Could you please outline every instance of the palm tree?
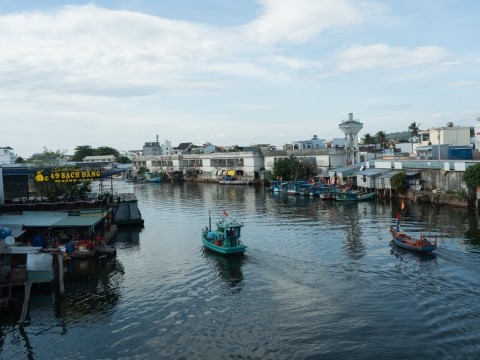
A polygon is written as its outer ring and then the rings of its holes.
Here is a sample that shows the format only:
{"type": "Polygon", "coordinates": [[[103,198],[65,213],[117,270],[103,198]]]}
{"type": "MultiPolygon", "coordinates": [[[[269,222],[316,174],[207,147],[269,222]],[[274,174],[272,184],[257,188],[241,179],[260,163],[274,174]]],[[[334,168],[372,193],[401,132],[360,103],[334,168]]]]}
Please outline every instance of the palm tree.
{"type": "Polygon", "coordinates": [[[363,145],[374,144],[376,140],[374,136],[373,136],[368,133],[364,135],[364,136],[361,140],[363,145]]]}
{"type": "Polygon", "coordinates": [[[376,142],[381,145],[382,149],[386,148],[387,146],[388,140],[387,135],[385,131],[379,131],[375,136],[376,142]]]}
{"type": "Polygon", "coordinates": [[[416,122],[412,122],[408,128],[408,130],[410,130],[412,137],[418,135],[418,131],[419,131],[420,124],[417,125],[416,122]]]}

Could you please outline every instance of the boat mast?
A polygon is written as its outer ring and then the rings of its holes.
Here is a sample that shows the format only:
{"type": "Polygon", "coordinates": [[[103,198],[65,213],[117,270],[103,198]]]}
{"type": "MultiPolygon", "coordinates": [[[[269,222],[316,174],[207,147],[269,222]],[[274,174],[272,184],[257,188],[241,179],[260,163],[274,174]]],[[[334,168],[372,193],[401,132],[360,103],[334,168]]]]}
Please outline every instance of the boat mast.
{"type": "Polygon", "coordinates": [[[210,232],[211,230],[211,210],[209,210],[209,228],[208,228],[210,232]]]}

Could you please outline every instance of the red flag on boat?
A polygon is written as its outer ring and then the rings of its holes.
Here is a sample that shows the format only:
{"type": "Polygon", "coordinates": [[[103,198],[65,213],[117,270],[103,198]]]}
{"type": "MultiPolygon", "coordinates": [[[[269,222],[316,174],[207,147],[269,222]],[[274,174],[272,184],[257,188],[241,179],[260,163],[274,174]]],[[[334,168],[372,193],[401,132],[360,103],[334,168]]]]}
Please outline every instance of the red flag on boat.
{"type": "Polygon", "coordinates": [[[228,214],[224,209],[223,212],[224,216],[228,216],[228,214]]]}

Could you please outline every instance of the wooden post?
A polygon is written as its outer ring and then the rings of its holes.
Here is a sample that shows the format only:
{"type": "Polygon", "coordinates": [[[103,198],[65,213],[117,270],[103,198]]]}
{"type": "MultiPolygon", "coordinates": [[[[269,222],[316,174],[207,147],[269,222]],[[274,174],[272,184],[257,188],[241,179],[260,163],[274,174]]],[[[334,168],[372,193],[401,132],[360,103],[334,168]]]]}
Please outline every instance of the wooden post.
{"type": "Polygon", "coordinates": [[[19,325],[21,326],[19,327],[23,327],[27,313],[29,300],[31,287],[33,285],[29,282],[28,282],[24,284],[25,286],[25,293],[21,316],[19,325]]]}
{"type": "Polygon", "coordinates": [[[57,259],[57,262],[58,266],[56,267],[58,272],[58,280],[59,292],[59,296],[63,298],[65,296],[64,281],[64,274],[63,259],[63,255],[60,251],[60,253],[56,255],[57,259]]]}

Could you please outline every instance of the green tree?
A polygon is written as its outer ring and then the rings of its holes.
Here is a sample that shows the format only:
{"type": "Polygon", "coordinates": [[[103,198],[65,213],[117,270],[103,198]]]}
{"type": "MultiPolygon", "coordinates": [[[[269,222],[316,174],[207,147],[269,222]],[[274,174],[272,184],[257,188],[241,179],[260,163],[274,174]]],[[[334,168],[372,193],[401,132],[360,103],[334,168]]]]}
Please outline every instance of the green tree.
{"type": "Polygon", "coordinates": [[[384,131],[380,131],[375,135],[376,143],[380,144],[380,145],[383,149],[387,147],[388,142],[388,138],[386,132],[384,131]]]}
{"type": "Polygon", "coordinates": [[[305,180],[316,175],[316,164],[310,162],[303,158],[299,159],[293,156],[288,157],[290,158],[285,158],[277,160],[273,166],[272,175],[272,179],[278,179],[280,178],[284,180],[305,180]]]}
{"type": "Polygon", "coordinates": [[[418,131],[419,131],[420,124],[417,125],[416,122],[412,122],[408,128],[412,137],[418,135],[418,131]]]}
{"type": "Polygon", "coordinates": [[[81,161],[87,156],[93,156],[94,154],[94,150],[91,146],[87,145],[83,145],[81,146],[77,146],[74,151],[74,156],[73,154],[72,161],[82,162],[81,161]]]}
{"type": "Polygon", "coordinates": [[[65,162],[65,158],[66,150],[55,150],[57,151],[50,150],[45,147],[43,153],[33,155],[29,160],[29,162],[34,164],[38,166],[47,167],[52,167],[59,166],[65,162]]]}
{"type": "Polygon", "coordinates": [[[142,176],[147,172],[149,172],[149,169],[143,166],[142,166],[137,170],[137,174],[139,175],[143,175],[142,176]]]}
{"type": "Polygon", "coordinates": [[[121,155],[118,157],[117,158],[117,162],[121,164],[128,164],[132,162],[128,157],[121,155]]]}
{"type": "Polygon", "coordinates": [[[464,181],[468,188],[472,188],[474,189],[478,186],[480,185],[480,164],[475,164],[477,165],[469,166],[464,173],[464,181]]]}
{"type": "Polygon", "coordinates": [[[371,144],[375,144],[376,142],[376,138],[368,133],[366,133],[362,139],[362,144],[366,145],[371,144]]]}
{"type": "Polygon", "coordinates": [[[18,156],[15,161],[15,163],[20,164],[20,163],[24,163],[26,162],[22,157],[18,156]]]}
{"type": "Polygon", "coordinates": [[[480,164],[476,164],[467,168],[463,175],[464,181],[467,187],[467,200],[468,206],[474,206],[476,199],[476,189],[480,184],[480,164]]]}
{"type": "MultiPolygon", "coordinates": [[[[96,148],[93,148],[89,145],[76,146],[72,160],[78,162],[83,161],[84,158],[88,156],[114,155],[117,159],[121,158],[119,151],[111,147],[105,146],[100,147],[96,148]]],[[[125,157],[122,157],[122,163],[130,163],[129,159],[125,157]]]]}
{"type": "Polygon", "coordinates": [[[408,188],[407,185],[407,180],[406,173],[404,172],[400,172],[398,173],[393,175],[390,180],[390,184],[393,190],[399,193],[404,194],[408,188]]]}
{"type": "Polygon", "coordinates": [[[119,151],[111,147],[103,146],[95,149],[93,155],[97,156],[108,155],[113,155],[117,158],[120,156],[119,151]]]}

